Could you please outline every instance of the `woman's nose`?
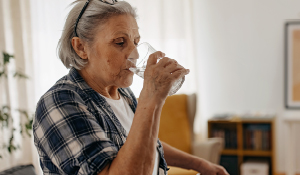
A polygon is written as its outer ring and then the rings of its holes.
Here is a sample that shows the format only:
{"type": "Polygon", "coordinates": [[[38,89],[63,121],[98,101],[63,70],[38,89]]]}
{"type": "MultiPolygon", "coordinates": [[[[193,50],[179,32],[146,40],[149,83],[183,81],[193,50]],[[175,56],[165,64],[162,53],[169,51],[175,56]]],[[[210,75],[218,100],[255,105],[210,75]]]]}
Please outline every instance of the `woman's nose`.
{"type": "Polygon", "coordinates": [[[129,57],[133,59],[138,59],[139,58],[139,54],[136,46],[131,52],[129,57]]]}
{"type": "Polygon", "coordinates": [[[139,58],[139,54],[137,48],[137,46],[133,43],[130,42],[129,47],[129,54],[128,58],[131,59],[138,59],[139,58]]]}
{"type": "Polygon", "coordinates": [[[134,44],[130,47],[129,52],[130,52],[128,57],[127,60],[127,67],[136,67],[136,63],[138,58],[139,58],[139,54],[136,46],[134,44]]]}

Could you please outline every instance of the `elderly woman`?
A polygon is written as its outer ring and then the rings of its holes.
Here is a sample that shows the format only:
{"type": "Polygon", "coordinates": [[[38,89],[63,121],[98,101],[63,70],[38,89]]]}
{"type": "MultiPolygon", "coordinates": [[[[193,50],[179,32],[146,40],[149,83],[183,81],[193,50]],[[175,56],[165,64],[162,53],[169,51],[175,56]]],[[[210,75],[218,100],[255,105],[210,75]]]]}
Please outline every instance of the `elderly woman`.
{"type": "Polygon", "coordinates": [[[37,105],[34,126],[34,141],[40,157],[40,164],[44,174],[115,175],[146,175],[167,174],[167,164],[188,169],[193,169],[200,172],[204,175],[227,174],[224,168],[180,151],[158,140],[160,114],[168,93],[174,81],[188,74],[188,70],[177,64],[175,60],[165,57],[163,52],[156,52],[150,56],[145,73],[143,87],[138,104],[129,87],[133,80],[133,74],[128,68],[126,63],[130,53],[138,45],[140,38],[135,11],[128,2],[111,0],[102,1],[98,0],[77,0],[73,8],[68,15],[58,47],[60,59],[66,67],[71,69],[69,74],[63,77],[43,95],[37,105]],[[158,57],[162,59],[157,63],[158,57]]]}

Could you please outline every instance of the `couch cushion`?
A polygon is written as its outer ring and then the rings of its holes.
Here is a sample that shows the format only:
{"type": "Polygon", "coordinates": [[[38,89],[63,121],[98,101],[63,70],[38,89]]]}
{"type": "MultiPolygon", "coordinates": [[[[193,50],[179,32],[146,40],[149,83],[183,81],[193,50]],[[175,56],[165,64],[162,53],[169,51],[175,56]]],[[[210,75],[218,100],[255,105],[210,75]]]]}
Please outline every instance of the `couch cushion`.
{"type": "Polygon", "coordinates": [[[165,142],[174,147],[188,153],[191,153],[191,136],[188,116],[187,107],[187,95],[181,94],[183,95],[175,95],[167,97],[167,98],[163,107],[161,115],[160,125],[159,132],[159,136],[158,136],[160,140],[165,142]]]}
{"type": "Polygon", "coordinates": [[[168,171],[168,175],[196,175],[199,173],[193,170],[188,170],[176,167],[169,166],[170,170],[168,171]]]}

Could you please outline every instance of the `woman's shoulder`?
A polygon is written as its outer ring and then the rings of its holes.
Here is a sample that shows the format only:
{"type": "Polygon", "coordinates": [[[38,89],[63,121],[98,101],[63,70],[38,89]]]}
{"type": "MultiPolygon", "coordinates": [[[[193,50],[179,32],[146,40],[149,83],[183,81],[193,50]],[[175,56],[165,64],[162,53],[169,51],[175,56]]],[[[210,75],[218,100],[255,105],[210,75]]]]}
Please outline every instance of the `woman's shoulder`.
{"type": "Polygon", "coordinates": [[[75,101],[81,103],[85,104],[84,99],[85,99],[87,95],[85,93],[84,89],[81,88],[79,84],[69,79],[68,76],[64,76],[55,83],[46,93],[42,95],[37,104],[37,108],[42,105],[51,105],[56,105],[60,103],[71,102],[75,101]]]}
{"type": "Polygon", "coordinates": [[[86,92],[90,90],[90,88],[80,76],[75,69],[71,69],[69,73],[58,80],[45,94],[41,96],[39,102],[46,99],[57,97],[62,97],[58,99],[65,100],[74,100],[79,97],[83,98],[87,96],[86,92]]]}

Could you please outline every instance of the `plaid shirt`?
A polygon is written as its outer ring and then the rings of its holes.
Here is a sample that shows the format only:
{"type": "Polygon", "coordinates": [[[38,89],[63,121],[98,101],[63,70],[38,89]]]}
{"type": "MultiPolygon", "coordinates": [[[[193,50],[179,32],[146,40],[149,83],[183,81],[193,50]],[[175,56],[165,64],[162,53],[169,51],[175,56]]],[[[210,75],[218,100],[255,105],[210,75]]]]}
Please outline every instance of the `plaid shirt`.
{"type": "MultiPolygon", "coordinates": [[[[77,71],[76,69],[72,68],[69,73],[58,81],[48,92],[43,95],[37,105],[34,124],[33,123],[34,142],[40,157],[40,164],[44,174],[64,174],[93,175],[99,172],[116,157],[118,152],[125,143],[127,136],[126,132],[110,107],[106,100],[90,87],[87,84],[77,71]]],[[[137,103],[136,99],[129,88],[119,88],[118,90],[128,103],[135,113],[137,103]]],[[[167,175],[167,165],[163,153],[163,147],[158,139],[158,149],[160,156],[159,173],[167,175]]]]}

